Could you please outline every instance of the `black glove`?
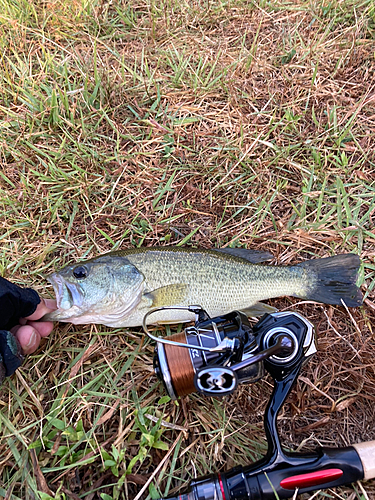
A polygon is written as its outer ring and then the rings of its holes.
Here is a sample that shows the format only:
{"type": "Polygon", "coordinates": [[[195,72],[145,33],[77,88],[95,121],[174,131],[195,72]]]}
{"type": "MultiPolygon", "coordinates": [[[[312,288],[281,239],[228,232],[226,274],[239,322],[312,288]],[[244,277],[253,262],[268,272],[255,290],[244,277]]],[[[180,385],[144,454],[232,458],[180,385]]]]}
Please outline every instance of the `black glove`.
{"type": "Polygon", "coordinates": [[[15,336],[9,330],[19,323],[20,318],[26,317],[34,313],[37,306],[40,302],[40,298],[35,290],[28,288],[22,288],[0,277],[0,385],[6,377],[12,375],[15,371],[22,363],[24,358],[21,351],[19,344],[15,336]]]}
{"type": "Polygon", "coordinates": [[[0,385],[1,385],[5,377],[11,376],[15,371],[18,368],[22,365],[24,358],[21,351],[20,346],[15,336],[10,331],[4,330],[0,330],[0,385]]]}

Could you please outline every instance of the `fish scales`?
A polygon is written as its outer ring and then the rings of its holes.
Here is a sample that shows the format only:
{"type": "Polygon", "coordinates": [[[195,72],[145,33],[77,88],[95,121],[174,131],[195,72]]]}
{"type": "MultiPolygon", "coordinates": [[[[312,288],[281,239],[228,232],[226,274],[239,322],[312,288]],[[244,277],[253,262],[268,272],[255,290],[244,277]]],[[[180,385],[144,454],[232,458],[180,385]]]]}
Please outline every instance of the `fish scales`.
{"type": "MultiPolygon", "coordinates": [[[[348,306],[362,305],[362,295],[356,284],[357,275],[360,262],[358,255],[348,254],[307,261],[291,266],[262,265],[257,263],[270,259],[270,254],[243,249],[225,249],[209,250],[174,247],[152,247],[117,251],[67,266],[49,277],[56,293],[58,308],[45,319],[71,322],[76,324],[97,323],[115,327],[127,327],[140,326],[146,313],[155,307],[200,305],[212,316],[221,315],[236,309],[245,311],[250,315],[260,315],[274,309],[258,301],[286,295],[333,304],[342,304],[343,299],[348,306]]],[[[168,322],[189,321],[193,317],[191,313],[179,310],[154,313],[150,322],[168,322]]]]}
{"type": "Polygon", "coordinates": [[[273,297],[303,293],[305,289],[303,269],[295,269],[291,272],[287,267],[253,265],[242,260],[234,258],[227,259],[218,254],[204,253],[162,252],[153,252],[155,258],[149,259],[150,253],[128,253],[126,257],[145,277],[146,288],[150,291],[180,282],[188,284],[187,294],[183,301],[174,303],[181,305],[200,304],[212,315],[219,315],[230,303],[231,310],[245,308],[261,300],[273,297]]]}

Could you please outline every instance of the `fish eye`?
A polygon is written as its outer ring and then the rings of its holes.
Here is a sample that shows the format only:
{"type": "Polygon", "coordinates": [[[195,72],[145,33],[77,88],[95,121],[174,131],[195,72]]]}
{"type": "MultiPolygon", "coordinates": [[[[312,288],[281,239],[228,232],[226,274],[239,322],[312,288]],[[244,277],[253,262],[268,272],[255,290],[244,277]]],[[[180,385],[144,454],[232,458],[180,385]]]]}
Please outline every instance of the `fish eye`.
{"type": "Polygon", "coordinates": [[[80,279],[87,277],[88,272],[86,267],[84,266],[78,266],[73,269],[73,274],[75,278],[80,279]]]}

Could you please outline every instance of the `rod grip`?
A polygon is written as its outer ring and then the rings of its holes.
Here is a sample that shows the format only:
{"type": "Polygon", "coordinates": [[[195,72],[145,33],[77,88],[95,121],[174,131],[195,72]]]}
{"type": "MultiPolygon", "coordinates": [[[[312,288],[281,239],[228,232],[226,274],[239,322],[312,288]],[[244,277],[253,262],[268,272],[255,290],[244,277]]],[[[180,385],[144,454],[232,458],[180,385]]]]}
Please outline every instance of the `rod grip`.
{"type": "Polygon", "coordinates": [[[358,454],[363,466],[364,474],[364,479],[367,480],[375,478],[375,441],[368,441],[370,442],[365,442],[352,445],[358,454]]]}

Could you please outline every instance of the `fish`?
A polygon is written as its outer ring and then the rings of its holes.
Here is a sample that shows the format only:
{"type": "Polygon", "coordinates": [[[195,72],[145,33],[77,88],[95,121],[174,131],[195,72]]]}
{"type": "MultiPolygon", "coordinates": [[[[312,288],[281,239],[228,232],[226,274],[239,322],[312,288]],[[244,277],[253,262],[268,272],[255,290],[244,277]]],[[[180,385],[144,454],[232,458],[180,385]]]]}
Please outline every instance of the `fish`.
{"type": "MultiPolygon", "coordinates": [[[[275,308],[260,301],[283,296],[289,296],[329,304],[357,307],[362,304],[362,293],[356,284],[360,261],[359,256],[351,253],[309,260],[292,265],[283,266],[264,264],[273,257],[267,252],[239,248],[211,249],[196,249],[189,247],[145,247],[115,251],[87,260],[68,265],[47,277],[54,289],[58,308],[43,318],[50,321],[69,322],[75,324],[100,324],[112,327],[141,327],[145,315],[152,309],[165,306],[183,306],[200,305],[212,318],[236,310],[244,311],[248,316],[258,316],[275,311],[275,308]]],[[[188,310],[161,310],[148,317],[148,324],[187,322],[194,319],[194,314],[188,310]]]]}

